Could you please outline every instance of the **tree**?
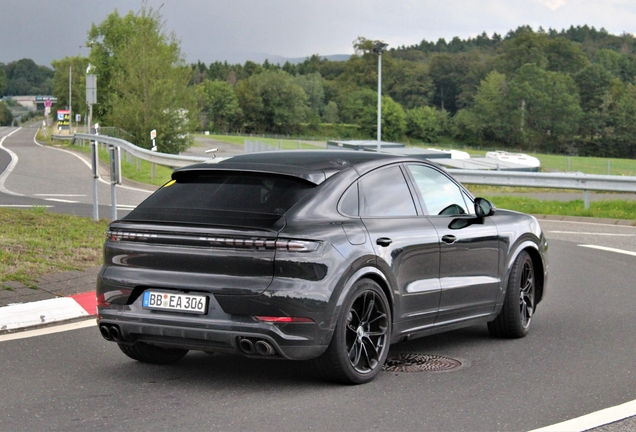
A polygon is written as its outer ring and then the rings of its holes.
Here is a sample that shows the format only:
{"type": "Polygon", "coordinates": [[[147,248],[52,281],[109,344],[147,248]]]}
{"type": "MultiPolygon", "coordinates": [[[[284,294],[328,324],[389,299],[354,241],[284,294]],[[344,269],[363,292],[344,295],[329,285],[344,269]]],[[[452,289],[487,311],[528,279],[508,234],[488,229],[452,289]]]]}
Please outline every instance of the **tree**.
{"type": "Polygon", "coordinates": [[[434,91],[434,87],[433,82],[428,72],[428,67],[425,63],[421,63],[406,61],[397,61],[393,72],[388,78],[388,89],[387,94],[391,96],[394,100],[406,108],[412,108],[428,104],[434,91]]]}
{"type": "Polygon", "coordinates": [[[215,80],[216,81],[205,80],[200,86],[202,94],[201,97],[202,110],[208,114],[208,119],[213,125],[213,130],[226,132],[239,123],[239,118],[242,113],[239,103],[233,88],[228,82],[215,80]]]}
{"type": "Polygon", "coordinates": [[[325,105],[325,94],[323,84],[323,80],[319,72],[314,72],[309,74],[296,76],[294,80],[297,85],[302,88],[307,96],[308,111],[307,116],[311,123],[317,123],[320,121],[320,117],[325,105]]]}
{"type": "Polygon", "coordinates": [[[12,124],[13,120],[13,115],[6,102],[2,101],[0,103],[0,126],[9,126],[12,124]]]}
{"type": "Polygon", "coordinates": [[[53,86],[53,94],[57,99],[57,107],[69,106],[69,68],[71,71],[71,76],[72,108],[74,113],[87,113],[86,94],[86,69],[88,65],[88,59],[80,56],[74,57],[66,57],[61,60],[55,60],[51,63],[54,69],[53,86]]]}
{"type": "Polygon", "coordinates": [[[307,96],[302,88],[294,82],[294,78],[284,71],[276,69],[269,69],[261,72],[239,82],[235,89],[239,104],[244,114],[245,121],[244,125],[247,130],[259,132],[268,131],[279,133],[285,133],[297,129],[300,123],[305,120],[305,110],[307,106],[307,96]]]}
{"type": "Polygon", "coordinates": [[[3,68],[0,67],[0,95],[4,94],[4,92],[7,86],[7,79],[6,74],[3,68]]]}
{"type": "Polygon", "coordinates": [[[590,64],[589,60],[583,51],[579,46],[563,37],[559,37],[550,40],[545,49],[548,60],[548,70],[556,72],[560,72],[574,74],[590,64]]]}
{"type": "Polygon", "coordinates": [[[519,69],[509,84],[509,93],[507,99],[507,109],[514,114],[515,119],[521,134],[520,144],[553,152],[559,151],[561,147],[577,130],[582,113],[579,102],[579,97],[575,82],[569,75],[556,72],[545,71],[533,64],[526,64],[519,69]]]}
{"type": "Polygon", "coordinates": [[[433,99],[433,103],[441,109],[450,111],[454,113],[456,110],[456,99],[459,92],[459,84],[454,61],[454,57],[448,54],[436,54],[431,58],[430,69],[430,75],[433,81],[435,88],[433,99]]]}
{"type": "Polygon", "coordinates": [[[50,95],[52,92],[52,82],[53,72],[50,68],[43,66],[38,66],[32,59],[22,59],[7,64],[4,68],[7,82],[4,94],[11,95],[50,95]]]}
{"type": "Polygon", "coordinates": [[[481,140],[505,143],[507,139],[511,139],[515,131],[512,117],[507,105],[508,89],[508,84],[505,75],[493,70],[480,84],[474,99],[473,109],[469,112],[473,115],[471,117],[464,113],[461,125],[463,134],[476,133],[475,140],[481,140]],[[473,128],[477,124],[477,129],[473,128]]]}
{"type": "Polygon", "coordinates": [[[103,104],[100,114],[108,123],[125,129],[135,137],[136,144],[147,148],[151,146],[149,134],[152,129],[157,129],[157,146],[160,152],[178,153],[186,149],[191,143],[190,133],[196,128],[198,114],[194,89],[188,86],[192,76],[192,69],[186,66],[175,34],[165,34],[161,13],[144,5],[137,14],[130,12],[123,18],[115,11],[98,26],[93,25],[89,35],[92,40],[90,60],[95,65],[99,83],[103,81],[101,100],[103,104]]]}
{"type": "MultiPolygon", "coordinates": [[[[406,116],[402,107],[389,96],[382,96],[382,117],[381,121],[382,133],[382,141],[397,141],[401,139],[406,130],[406,116]]],[[[377,137],[377,118],[378,114],[377,105],[377,93],[376,96],[376,104],[366,104],[363,108],[360,116],[358,122],[361,131],[368,136],[377,137]]]]}
{"type": "Polygon", "coordinates": [[[533,64],[542,69],[548,68],[549,61],[546,49],[549,43],[549,37],[544,34],[538,34],[527,28],[519,28],[515,36],[507,40],[504,46],[504,51],[501,57],[501,69],[509,74],[513,73],[525,64],[533,64]]]}
{"type": "Polygon", "coordinates": [[[440,115],[433,107],[424,106],[410,110],[406,112],[406,132],[408,136],[422,140],[424,142],[433,143],[437,141],[442,131],[442,123],[440,120],[440,115]]]}
{"type": "Polygon", "coordinates": [[[322,118],[323,122],[328,123],[336,123],[340,122],[338,106],[335,101],[331,101],[323,108],[322,118]]]}

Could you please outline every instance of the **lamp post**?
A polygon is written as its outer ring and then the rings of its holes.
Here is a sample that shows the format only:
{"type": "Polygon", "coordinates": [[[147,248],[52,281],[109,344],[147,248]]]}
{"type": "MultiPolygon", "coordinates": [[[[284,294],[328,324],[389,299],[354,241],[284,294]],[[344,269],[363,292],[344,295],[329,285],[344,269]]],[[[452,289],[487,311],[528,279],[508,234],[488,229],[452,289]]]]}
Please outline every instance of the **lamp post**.
{"type": "Polygon", "coordinates": [[[378,106],[377,129],[377,151],[380,151],[381,147],[381,91],[382,79],[381,77],[382,53],[389,45],[381,42],[377,42],[373,48],[373,52],[378,55],[378,106]]]}

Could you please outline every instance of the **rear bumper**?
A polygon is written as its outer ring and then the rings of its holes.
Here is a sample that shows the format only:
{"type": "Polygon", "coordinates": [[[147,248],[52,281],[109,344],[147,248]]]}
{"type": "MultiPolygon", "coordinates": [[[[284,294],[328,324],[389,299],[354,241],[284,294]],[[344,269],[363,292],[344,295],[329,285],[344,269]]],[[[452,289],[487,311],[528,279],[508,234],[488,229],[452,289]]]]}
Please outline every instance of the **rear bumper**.
{"type": "MultiPolygon", "coordinates": [[[[330,340],[316,323],[293,323],[277,324],[260,322],[250,316],[225,314],[217,307],[211,307],[208,315],[202,316],[179,313],[147,310],[142,308],[139,299],[131,305],[111,305],[107,307],[98,307],[98,326],[116,326],[119,334],[116,342],[132,344],[142,342],[164,347],[179,348],[194,350],[237,353],[250,357],[263,358],[257,351],[249,353],[239,347],[239,341],[245,337],[255,344],[258,341],[267,341],[274,349],[274,353],[266,357],[296,360],[305,360],[319,357],[328,347],[319,341],[330,340]]],[[[213,296],[209,297],[214,304],[213,296]]]]}

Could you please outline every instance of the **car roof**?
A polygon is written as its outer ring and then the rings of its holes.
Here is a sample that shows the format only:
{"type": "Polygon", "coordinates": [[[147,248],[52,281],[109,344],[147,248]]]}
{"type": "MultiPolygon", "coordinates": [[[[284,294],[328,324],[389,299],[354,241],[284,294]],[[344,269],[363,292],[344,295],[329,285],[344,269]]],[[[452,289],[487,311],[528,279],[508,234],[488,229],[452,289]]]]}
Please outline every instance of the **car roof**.
{"type": "Polygon", "coordinates": [[[239,171],[282,174],[302,178],[315,184],[320,184],[335,174],[346,169],[352,168],[362,174],[376,167],[393,162],[413,162],[422,163],[422,160],[399,156],[363,151],[335,150],[298,150],[294,151],[276,151],[249,153],[232,157],[216,163],[207,163],[192,165],[174,170],[173,179],[178,179],[181,175],[198,171],[239,171]]]}

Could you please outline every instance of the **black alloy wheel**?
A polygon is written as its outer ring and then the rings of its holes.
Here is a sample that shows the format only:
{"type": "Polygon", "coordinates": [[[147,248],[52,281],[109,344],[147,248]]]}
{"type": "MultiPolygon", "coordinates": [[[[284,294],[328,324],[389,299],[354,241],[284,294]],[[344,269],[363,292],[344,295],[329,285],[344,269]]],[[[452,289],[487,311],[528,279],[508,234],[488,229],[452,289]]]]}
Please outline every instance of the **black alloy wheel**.
{"type": "Polygon", "coordinates": [[[488,323],[489,332],[495,337],[512,338],[520,338],[526,336],[529,331],[535,308],[535,287],[536,283],[534,267],[531,257],[526,251],[522,251],[516,259],[511,271],[503,307],[501,311],[495,320],[488,323]]]}
{"type": "Polygon", "coordinates": [[[390,308],[386,296],[377,283],[368,279],[363,279],[355,283],[348,298],[344,305],[331,342],[326,352],[316,360],[317,369],[322,376],[331,381],[352,384],[360,384],[372,381],[382,368],[388,354],[391,324],[391,317],[390,308]]]}

